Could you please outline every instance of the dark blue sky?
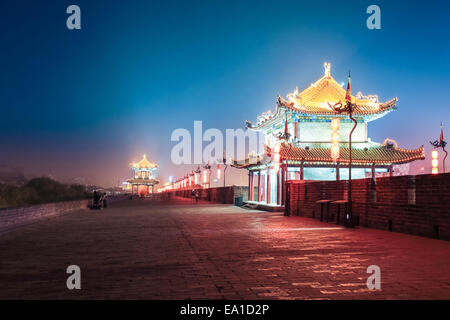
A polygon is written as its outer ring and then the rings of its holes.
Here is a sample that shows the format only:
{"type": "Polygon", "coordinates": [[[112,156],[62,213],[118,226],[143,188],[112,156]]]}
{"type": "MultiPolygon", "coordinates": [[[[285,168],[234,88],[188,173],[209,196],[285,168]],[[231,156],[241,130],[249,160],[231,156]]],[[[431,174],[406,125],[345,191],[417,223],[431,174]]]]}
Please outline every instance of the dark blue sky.
{"type": "MultiPolygon", "coordinates": [[[[378,94],[381,100],[399,97],[398,110],[369,125],[369,137],[381,143],[386,137],[395,138],[401,147],[416,148],[423,144],[430,150],[428,141],[439,137],[439,124],[443,120],[448,137],[450,133],[450,102],[449,60],[450,6],[447,1],[213,1],[41,1],[2,0],[0,25],[2,45],[0,53],[0,163],[23,166],[26,172],[41,174],[51,173],[62,179],[87,177],[98,183],[111,184],[130,175],[127,164],[144,154],[160,164],[162,179],[185,172],[170,163],[170,133],[177,128],[193,129],[193,120],[203,120],[203,128],[238,128],[274,106],[277,93],[285,95],[297,86],[302,89],[323,75],[323,61],[332,62],[332,75],[339,81],[344,81],[351,68],[353,91],[378,94]],[[66,7],[71,4],[80,5],[82,13],[82,30],[70,32],[66,27],[66,7]],[[367,30],[365,9],[373,3],[381,7],[382,30],[367,30]]],[[[428,159],[420,166],[430,167],[428,159]]]]}

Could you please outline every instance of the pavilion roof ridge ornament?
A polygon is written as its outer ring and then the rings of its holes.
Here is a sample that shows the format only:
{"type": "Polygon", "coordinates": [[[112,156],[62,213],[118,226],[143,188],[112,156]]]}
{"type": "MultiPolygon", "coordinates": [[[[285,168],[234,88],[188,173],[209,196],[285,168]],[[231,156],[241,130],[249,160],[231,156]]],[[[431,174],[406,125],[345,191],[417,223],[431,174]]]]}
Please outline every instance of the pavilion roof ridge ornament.
{"type": "MultiPolygon", "coordinates": [[[[262,113],[262,115],[257,117],[257,121],[255,126],[251,121],[247,120],[245,121],[246,123],[246,127],[252,129],[256,128],[262,125],[268,121],[273,119],[276,118],[280,111],[280,107],[282,107],[282,105],[280,102],[281,97],[278,93],[277,98],[277,102],[275,106],[275,112],[270,109],[265,112],[262,113]]],[[[283,101],[285,101],[284,98],[283,101]]]]}
{"type": "Polygon", "coordinates": [[[393,149],[391,148],[398,149],[398,144],[396,140],[390,138],[386,138],[383,143],[382,146],[388,148],[393,149]]]}
{"type": "Polygon", "coordinates": [[[331,76],[331,63],[327,62],[324,62],[324,76],[328,78],[332,77],[331,76]]]}
{"type": "Polygon", "coordinates": [[[356,95],[357,98],[359,99],[363,99],[373,101],[375,103],[379,103],[379,99],[378,95],[373,94],[365,95],[360,91],[358,91],[356,95]]]}

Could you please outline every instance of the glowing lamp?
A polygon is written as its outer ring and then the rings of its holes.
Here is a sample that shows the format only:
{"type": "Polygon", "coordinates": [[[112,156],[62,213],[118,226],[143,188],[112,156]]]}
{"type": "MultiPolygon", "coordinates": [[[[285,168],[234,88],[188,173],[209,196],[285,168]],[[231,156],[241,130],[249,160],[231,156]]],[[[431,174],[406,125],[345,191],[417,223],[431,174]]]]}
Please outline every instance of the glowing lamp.
{"type": "Polygon", "coordinates": [[[340,140],[340,136],[339,132],[340,128],[340,119],[338,118],[333,118],[331,122],[331,157],[335,162],[338,158],[339,160],[340,152],[339,146],[340,140]]]}
{"type": "Polygon", "coordinates": [[[331,157],[333,160],[337,160],[339,158],[340,152],[339,146],[335,145],[334,145],[332,146],[331,147],[331,157]]]}
{"type": "Polygon", "coordinates": [[[339,133],[335,132],[332,133],[331,141],[334,142],[339,142],[340,138],[339,140],[339,133]]]}
{"type": "Polygon", "coordinates": [[[334,132],[338,131],[340,127],[340,123],[339,118],[333,118],[331,122],[331,128],[333,132],[334,132]]]}
{"type": "Polygon", "coordinates": [[[221,168],[219,163],[217,166],[217,180],[220,180],[221,174],[221,168]]]}
{"type": "Polygon", "coordinates": [[[438,174],[438,152],[437,150],[433,150],[432,153],[432,174],[438,174]]]}
{"type": "Polygon", "coordinates": [[[207,181],[207,172],[205,169],[203,172],[203,183],[206,183],[207,181]]]}

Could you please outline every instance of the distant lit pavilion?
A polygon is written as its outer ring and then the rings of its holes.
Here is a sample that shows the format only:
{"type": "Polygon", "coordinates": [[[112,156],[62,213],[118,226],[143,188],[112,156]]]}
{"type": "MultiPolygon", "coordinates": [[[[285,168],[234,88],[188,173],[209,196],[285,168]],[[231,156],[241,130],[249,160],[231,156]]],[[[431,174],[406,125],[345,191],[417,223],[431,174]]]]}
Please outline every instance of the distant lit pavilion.
{"type": "Polygon", "coordinates": [[[142,159],[138,162],[130,164],[130,168],[133,170],[134,176],[133,178],[127,180],[128,184],[131,185],[131,193],[136,194],[140,196],[146,196],[154,192],[153,187],[158,184],[159,184],[159,180],[156,179],[158,166],[158,164],[150,163],[147,159],[145,154],[142,159]]]}
{"type": "MultiPolygon", "coordinates": [[[[346,90],[331,75],[330,63],[324,63],[325,73],[320,79],[301,92],[297,90],[287,95],[286,99],[278,96],[276,110],[263,113],[255,124],[247,120],[247,128],[265,133],[265,154],[251,154],[243,161],[234,161],[233,166],[249,170],[249,200],[270,205],[283,205],[283,180],[348,180],[349,146],[349,133],[353,125],[346,114],[337,114],[332,107],[340,102],[346,103],[346,90]]],[[[368,123],[382,117],[396,109],[397,97],[381,103],[375,95],[365,96],[359,92],[356,96],[350,96],[355,108],[352,116],[358,121],[352,140],[352,178],[374,177],[376,173],[392,175],[394,165],[403,164],[424,158],[424,146],[411,150],[399,148],[394,140],[386,139],[383,144],[372,141],[368,136],[368,123]]]]}

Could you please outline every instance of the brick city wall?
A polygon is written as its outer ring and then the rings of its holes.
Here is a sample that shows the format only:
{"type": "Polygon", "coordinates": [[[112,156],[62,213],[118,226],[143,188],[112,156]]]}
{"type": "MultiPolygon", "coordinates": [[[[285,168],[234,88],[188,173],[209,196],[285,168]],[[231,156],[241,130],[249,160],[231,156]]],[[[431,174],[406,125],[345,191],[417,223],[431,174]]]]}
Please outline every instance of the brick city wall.
{"type": "MultiPolygon", "coordinates": [[[[231,186],[227,187],[223,187],[204,189],[197,189],[200,194],[200,199],[213,202],[219,203],[230,204],[234,204],[234,198],[237,197],[242,196],[244,201],[248,200],[248,186],[231,186]]],[[[178,191],[175,191],[175,195],[187,198],[191,198],[191,190],[182,190],[178,191]]]]}
{"type": "MultiPolygon", "coordinates": [[[[0,232],[6,231],[44,219],[46,219],[67,213],[76,210],[89,208],[87,207],[92,204],[92,199],[86,199],[88,200],[83,200],[60,202],[36,205],[26,207],[10,208],[0,209],[0,232]]],[[[119,195],[115,196],[111,196],[107,198],[107,205],[122,200],[128,199],[129,195],[119,195]]]]}
{"type": "MultiPolygon", "coordinates": [[[[353,213],[360,225],[366,227],[413,234],[450,240],[450,173],[445,174],[389,177],[378,178],[374,181],[369,179],[352,180],[352,191],[353,213]]],[[[347,200],[348,181],[289,181],[290,192],[289,207],[289,214],[316,218],[320,218],[320,205],[315,202],[321,200],[347,200]]],[[[337,213],[337,204],[330,204],[330,218],[336,219],[337,213]]]]}
{"type": "Polygon", "coordinates": [[[40,220],[49,218],[63,214],[74,210],[87,208],[89,200],[80,200],[78,201],[73,201],[44,204],[25,207],[0,209],[0,232],[9,230],[20,226],[29,224],[40,220]]]}

